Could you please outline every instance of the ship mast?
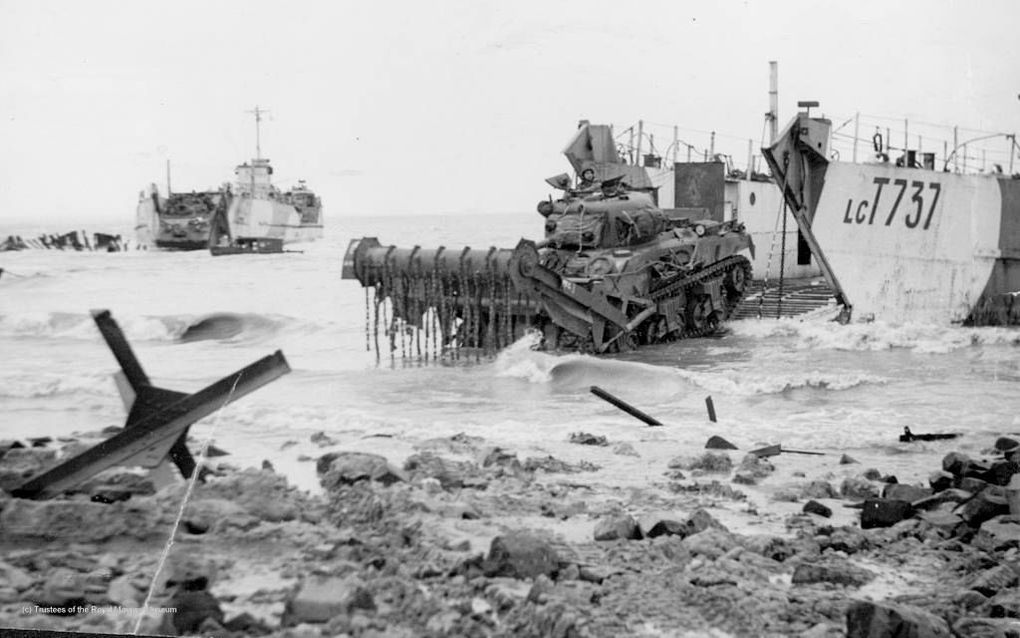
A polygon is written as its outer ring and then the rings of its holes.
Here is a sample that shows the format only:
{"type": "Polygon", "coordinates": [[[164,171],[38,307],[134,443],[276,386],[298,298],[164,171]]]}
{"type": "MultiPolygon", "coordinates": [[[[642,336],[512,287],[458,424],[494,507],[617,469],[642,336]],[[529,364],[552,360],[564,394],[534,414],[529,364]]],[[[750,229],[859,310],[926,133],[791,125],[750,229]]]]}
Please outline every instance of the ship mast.
{"type": "Polygon", "coordinates": [[[257,104],[253,111],[248,111],[248,113],[252,113],[255,115],[256,131],[256,159],[261,159],[260,140],[260,126],[262,115],[270,113],[269,111],[260,109],[257,104]]]}

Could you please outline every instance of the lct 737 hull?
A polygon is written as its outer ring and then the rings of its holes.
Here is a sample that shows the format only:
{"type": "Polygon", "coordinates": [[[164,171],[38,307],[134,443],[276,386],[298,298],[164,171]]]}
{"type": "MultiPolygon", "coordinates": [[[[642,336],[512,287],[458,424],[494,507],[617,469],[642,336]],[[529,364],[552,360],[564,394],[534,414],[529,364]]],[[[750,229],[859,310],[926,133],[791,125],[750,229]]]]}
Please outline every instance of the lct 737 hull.
{"type": "Polygon", "coordinates": [[[828,120],[798,115],[776,143],[763,151],[802,229],[817,252],[832,287],[852,311],[852,318],[944,324],[1000,325],[1020,323],[1020,180],[1001,175],[958,174],[922,168],[907,168],[884,163],[863,164],[829,161],[827,156],[828,120]]]}
{"type": "Polygon", "coordinates": [[[995,316],[1012,309],[1006,294],[1020,291],[1020,181],[977,175],[965,175],[879,165],[832,163],[828,168],[812,227],[858,316],[869,315],[891,321],[994,324],[1008,323],[1008,316],[995,316]]]}

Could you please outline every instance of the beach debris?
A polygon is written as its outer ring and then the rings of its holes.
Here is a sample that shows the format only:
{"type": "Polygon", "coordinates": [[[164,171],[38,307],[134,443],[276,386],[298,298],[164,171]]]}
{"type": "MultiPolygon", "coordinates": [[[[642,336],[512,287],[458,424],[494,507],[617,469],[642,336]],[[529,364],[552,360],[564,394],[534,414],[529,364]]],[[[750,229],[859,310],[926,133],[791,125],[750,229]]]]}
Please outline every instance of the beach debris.
{"type": "Polygon", "coordinates": [[[203,588],[199,590],[180,589],[171,597],[169,606],[174,610],[166,614],[165,624],[173,628],[175,635],[185,635],[197,633],[209,633],[210,625],[206,624],[211,622],[221,627],[224,620],[224,614],[217,599],[208,591],[203,588]]]}
{"type": "Polygon", "coordinates": [[[882,498],[912,502],[919,501],[931,496],[933,492],[931,489],[913,485],[894,483],[889,483],[884,488],[881,494],[882,498]]]}
{"type": "Polygon", "coordinates": [[[757,485],[758,479],[753,473],[739,469],[734,475],[732,481],[737,484],[742,485],[757,485]]]}
{"type": "Polygon", "coordinates": [[[197,466],[186,444],[187,433],[192,424],[287,373],[290,369],[281,351],[263,358],[193,394],[178,392],[153,386],[109,310],[92,311],[93,319],[122,369],[115,378],[128,414],[125,430],[33,477],[15,489],[11,494],[23,498],[46,498],[70,489],[102,471],[118,465],[155,468],[164,464],[166,458],[172,460],[185,478],[190,478],[197,466]]]}
{"type": "Polygon", "coordinates": [[[738,467],[739,471],[748,473],[755,478],[763,478],[775,471],[775,466],[763,457],[751,454],[747,454],[741,461],[738,467]]]}
{"type": "Polygon", "coordinates": [[[668,468],[686,470],[690,471],[695,470],[714,473],[727,473],[733,469],[733,461],[726,453],[717,453],[707,452],[699,456],[694,457],[688,456],[678,456],[669,461],[668,468]]]}
{"type": "Polygon", "coordinates": [[[320,447],[329,447],[338,444],[337,440],[327,435],[322,430],[311,435],[310,441],[320,447]]]}
{"type": "Polygon", "coordinates": [[[689,550],[692,555],[698,555],[711,559],[717,559],[738,547],[737,537],[723,527],[716,527],[712,526],[701,530],[692,530],[683,540],[683,546],[689,550]]]}
{"type": "Polygon", "coordinates": [[[303,623],[324,623],[336,616],[349,613],[355,609],[374,610],[376,606],[371,592],[366,589],[363,582],[355,576],[346,576],[342,577],[313,575],[303,580],[294,595],[287,601],[281,625],[286,626],[294,626],[303,623]]]}
{"type": "Polygon", "coordinates": [[[804,455],[823,456],[826,454],[822,452],[808,451],[783,448],[781,444],[773,444],[756,449],[751,451],[750,454],[761,457],[769,457],[778,455],[783,453],[804,455]]]}
{"type": "Polygon", "coordinates": [[[1008,565],[1001,564],[989,568],[977,574],[972,582],[970,583],[969,588],[982,594],[989,597],[994,596],[1003,590],[1011,587],[1017,584],[1018,580],[1018,576],[1017,571],[1008,565]]]}
{"type": "Polygon", "coordinates": [[[840,488],[840,492],[843,498],[857,501],[861,501],[879,496],[877,488],[869,479],[862,477],[846,477],[843,481],[840,488]]]}
{"type": "Polygon", "coordinates": [[[0,458],[0,489],[13,490],[27,480],[55,462],[57,458],[57,451],[52,449],[38,448],[20,446],[7,450],[0,458]]]}
{"type": "Polygon", "coordinates": [[[433,478],[439,481],[443,489],[447,490],[465,487],[469,481],[469,477],[480,475],[477,467],[473,463],[449,460],[431,452],[426,451],[411,455],[404,462],[403,469],[410,474],[412,479],[433,478]]]}
{"type": "Polygon", "coordinates": [[[889,527],[903,520],[910,518],[914,515],[914,510],[912,505],[909,501],[885,498],[868,498],[864,502],[861,514],[861,529],[869,529],[879,527],[889,527]]]}
{"type": "Polygon", "coordinates": [[[92,234],[91,242],[88,235],[84,230],[67,232],[62,234],[43,234],[36,237],[23,238],[19,235],[10,235],[0,243],[0,252],[33,249],[56,249],[61,250],[118,252],[129,250],[129,243],[121,238],[121,235],[97,232],[92,234]]]}
{"type": "Polygon", "coordinates": [[[913,434],[908,426],[904,426],[904,433],[899,436],[899,442],[928,441],[944,440],[955,439],[961,435],[957,433],[935,433],[913,434]]]}
{"type": "Polygon", "coordinates": [[[593,385],[589,388],[591,393],[606,401],[612,405],[638,419],[650,426],[659,426],[663,425],[662,423],[626,402],[598,387],[593,385]]]}
{"type": "Polygon", "coordinates": [[[805,584],[826,583],[855,587],[859,587],[874,579],[876,574],[866,569],[854,565],[846,559],[831,558],[820,564],[801,564],[795,568],[791,578],[792,584],[797,585],[805,584]]]}
{"type": "Polygon", "coordinates": [[[599,436],[583,432],[575,432],[570,435],[569,442],[582,445],[603,446],[608,446],[609,442],[605,436],[599,436]]]}
{"type": "Polygon", "coordinates": [[[642,518],[641,525],[641,529],[644,537],[649,538],[656,538],[660,536],[680,536],[681,538],[687,536],[690,532],[686,522],[680,521],[673,518],[670,515],[658,514],[642,518]]]}
{"type": "Polygon", "coordinates": [[[804,504],[802,510],[804,513],[815,514],[827,518],[832,517],[832,510],[827,506],[813,499],[804,504]]]}
{"type": "Polygon", "coordinates": [[[532,533],[517,531],[512,531],[506,534],[495,537],[491,543],[489,553],[482,565],[484,573],[489,577],[502,576],[521,579],[528,578],[535,578],[541,575],[552,576],[558,571],[560,561],[556,550],[549,541],[532,533]]]}
{"type": "Polygon", "coordinates": [[[780,444],[773,444],[750,451],[750,454],[760,457],[765,458],[779,455],[782,451],[780,444]]]}
{"type": "Polygon", "coordinates": [[[812,451],[781,448],[781,453],[790,454],[806,455],[817,456],[823,456],[826,454],[822,452],[812,451]]]}
{"type": "Polygon", "coordinates": [[[228,456],[230,453],[224,450],[213,444],[209,444],[206,448],[205,457],[210,458],[228,456]]]}
{"type": "Polygon", "coordinates": [[[716,412],[715,410],[714,403],[711,396],[706,396],[705,401],[709,420],[714,423],[717,422],[716,412]]]}
{"type": "MultiPolygon", "coordinates": [[[[677,623],[724,608],[727,612],[695,627],[736,634],[821,636],[835,633],[853,598],[868,595],[860,587],[873,580],[866,568],[883,565],[917,577],[912,592],[874,603],[882,607],[912,605],[955,625],[962,616],[975,628],[999,620],[983,616],[1017,613],[1016,562],[1020,523],[1008,516],[996,516],[973,528],[951,511],[973,495],[954,487],[912,503],[914,518],[889,526],[839,525],[824,516],[834,492],[796,510],[786,521],[797,525],[797,536],[787,539],[727,530],[712,516],[724,492],[683,490],[683,500],[643,499],[631,491],[625,507],[592,503],[593,518],[585,538],[571,541],[532,531],[505,532],[498,551],[471,555],[477,545],[440,522],[473,511],[484,520],[532,514],[565,519],[568,505],[581,507],[570,516],[588,511],[577,484],[522,481],[501,471],[516,458],[480,446],[471,456],[492,483],[485,493],[429,495],[423,481],[388,488],[364,478],[322,496],[302,496],[279,475],[251,468],[199,485],[182,518],[181,548],[171,562],[173,587],[156,604],[178,609],[160,629],[145,627],[149,633],[178,634],[188,613],[221,608],[228,620],[212,612],[201,618],[196,634],[341,633],[400,632],[393,635],[430,635],[443,629],[446,635],[481,635],[497,621],[513,634],[553,635],[551,628],[564,614],[593,635],[627,635],[627,625],[652,619],[677,623]],[[592,541],[595,525],[618,516],[637,518],[642,540],[592,541]],[[231,584],[255,566],[258,573],[279,574],[281,582],[252,594],[231,584]],[[298,516],[282,528],[264,506],[286,500],[298,516]],[[244,612],[270,604],[289,611],[282,623],[278,615],[244,618],[244,612]],[[299,607],[313,599],[330,608],[298,618],[299,607]],[[209,556],[179,567],[178,558],[206,547],[209,556]],[[651,596],[668,588],[683,597],[684,605],[651,596]],[[335,578],[314,597],[310,582],[335,578]],[[209,569],[230,571],[223,585],[209,569]],[[690,510],[696,497],[710,509],[690,510]],[[825,626],[829,632],[805,633],[805,628],[825,626]],[[493,456],[495,462],[483,467],[482,456],[493,456]]],[[[166,530],[166,492],[109,506],[81,501],[8,501],[0,510],[1,523],[21,521],[26,535],[11,536],[5,526],[0,537],[32,540],[31,549],[13,552],[0,563],[0,597],[35,602],[55,570],[64,581],[50,593],[85,598],[84,604],[139,606],[151,581],[151,558],[124,553],[123,538],[139,538],[142,530],[166,530]],[[56,506],[77,508],[56,518],[56,506]],[[142,520],[143,505],[155,518],[142,520]]],[[[916,485],[874,483],[890,494],[916,485]]],[[[74,629],[83,618],[50,616],[74,629]]],[[[116,630],[110,619],[99,629],[116,630]]],[[[993,494],[1003,486],[985,485],[993,494]]]]}
{"type": "Polygon", "coordinates": [[[1020,546],[1020,523],[1016,519],[1016,515],[1011,514],[1011,520],[1003,517],[983,523],[979,532],[972,542],[976,545],[985,547],[993,551],[998,550],[1007,550],[1020,546]]]}
{"type": "Polygon", "coordinates": [[[642,538],[642,533],[637,521],[631,515],[624,513],[618,513],[614,514],[610,514],[601,518],[596,525],[594,531],[594,541],[600,541],[623,540],[638,540],[642,538]]]}
{"type": "Polygon", "coordinates": [[[842,465],[855,464],[860,463],[855,459],[845,453],[841,455],[839,462],[842,465]]]}
{"type": "Polygon", "coordinates": [[[1007,453],[1020,448],[1020,441],[1011,437],[1001,436],[995,442],[994,449],[1000,452],[1007,453]]]}
{"type": "Polygon", "coordinates": [[[0,441],[0,457],[9,450],[14,449],[22,448],[26,447],[22,442],[12,439],[5,439],[0,441]]]}
{"type": "Polygon", "coordinates": [[[720,436],[714,435],[707,440],[705,447],[706,449],[723,450],[735,450],[739,448],[720,436]]]}
{"type": "Polygon", "coordinates": [[[942,470],[938,470],[929,474],[929,484],[933,491],[939,492],[953,487],[954,477],[952,473],[942,470]]]}
{"type": "Polygon", "coordinates": [[[512,470],[517,470],[521,469],[521,464],[517,455],[497,446],[489,446],[481,451],[477,456],[483,468],[495,466],[512,470]]]}
{"type": "Polygon", "coordinates": [[[602,468],[598,465],[582,459],[577,465],[575,465],[549,455],[544,457],[529,457],[524,460],[522,467],[525,472],[533,472],[541,470],[547,473],[575,473],[597,471],[602,468]]]}
{"type": "Polygon", "coordinates": [[[832,484],[824,480],[813,480],[801,489],[801,495],[805,498],[831,498],[829,499],[839,498],[839,494],[832,484]]]}
{"type": "Polygon", "coordinates": [[[322,485],[327,491],[341,485],[348,485],[363,481],[373,481],[381,483],[386,486],[399,482],[407,482],[408,478],[404,472],[390,464],[386,458],[376,454],[357,452],[335,452],[324,455],[318,459],[316,468],[322,485]]]}
{"type": "Polygon", "coordinates": [[[622,442],[615,445],[612,450],[614,454],[625,456],[640,457],[640,455],[631,443],[626,442],[622,442]]]}
{"type": "Polygon", "coordinates": [[[990,486],[978,492],[973,497],[962,504],[955,512],[971,527],[978,528],[985,522],[997,516],[1009,514],[1009,507],[1004,489],[994,486],[990,486]]]}
{"type": "Polygon", "coordinates": [[[144,533],[146,526],[142,520],[126,521],[123,516],[110,516],[110,506],[84,500],[61,500],[35,501],[15,498],[6,502],[0,514],[0,535],[7,540],[81,542],[101,542],[117,536],[125,536],[144,533]]]}
{"type": "Polygon", "coordinates": [[[952,635],[946,621],[942,618],[922,609],[911,606],[884,602],[862,601],[854,601],[846,611],[847,636],[855,638],[877,638],[881,636],[913,636],[929,638],[948,637],[952,635]]]}

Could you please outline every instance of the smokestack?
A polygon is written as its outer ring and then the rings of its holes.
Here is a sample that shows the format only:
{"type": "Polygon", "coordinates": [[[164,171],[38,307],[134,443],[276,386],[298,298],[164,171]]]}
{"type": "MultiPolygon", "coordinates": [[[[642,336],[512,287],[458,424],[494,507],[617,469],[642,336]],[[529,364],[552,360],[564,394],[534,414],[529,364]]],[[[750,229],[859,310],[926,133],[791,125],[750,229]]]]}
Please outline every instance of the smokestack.
{"type": "Polygon", "coordinates": [[[770,71],[769,110],[769,118],[770,144],[774,144],[778,134],[778,73],[776,61],[769,61],[770,71]]]}

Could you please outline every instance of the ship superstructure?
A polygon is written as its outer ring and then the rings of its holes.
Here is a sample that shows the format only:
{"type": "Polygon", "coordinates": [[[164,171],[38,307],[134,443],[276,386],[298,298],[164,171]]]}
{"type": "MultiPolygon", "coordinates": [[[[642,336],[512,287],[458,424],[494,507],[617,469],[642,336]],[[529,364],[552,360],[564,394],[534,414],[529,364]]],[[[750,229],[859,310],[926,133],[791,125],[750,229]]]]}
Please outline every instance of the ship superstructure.
{"type": "Polygon", "coordinates": [[[236,167],[235,172],[234,196],[229,207],[214,223],[210,246],[224,247],[241,243],[249,245],[260,240],[277,240],[272,244],[307,241],[322,237],[323,232],[321,199],[308,188],[303,180],[290,191],[282,192],[272,184],[273,169],[269,159],[261,157],[260,126],[264,112],[257,105],[254,111],[256,126],[256,157],[236,167]]]}

